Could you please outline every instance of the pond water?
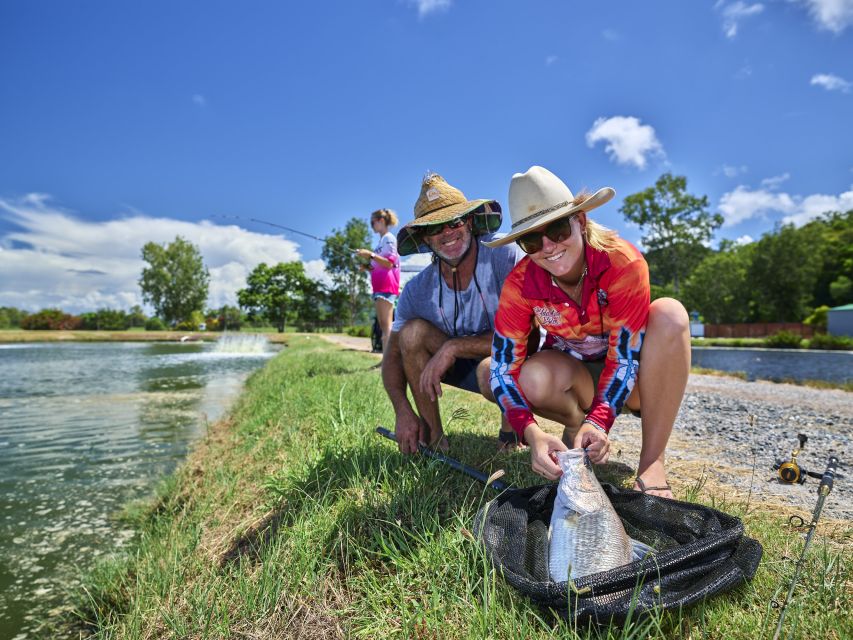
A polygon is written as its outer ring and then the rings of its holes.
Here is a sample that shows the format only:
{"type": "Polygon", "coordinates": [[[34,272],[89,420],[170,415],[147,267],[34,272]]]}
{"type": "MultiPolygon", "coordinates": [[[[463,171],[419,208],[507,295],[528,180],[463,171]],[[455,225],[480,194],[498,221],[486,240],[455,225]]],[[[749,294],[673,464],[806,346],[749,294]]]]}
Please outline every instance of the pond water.
{"type": "Polygon", "coordinates": [[[692,347],[692,366],[731,372],[745,372],[748,379],[787,380],[820,380],[841,383],[850,383],[853,379],[853,352],[845,351],[789,350],[748,348],[692,347]]]}
{"type": "Polygon", "coordinates": [[[98,556],[116,551],[131,534],[116,523],[112,516],[131,500],[150,494],[158,479],[171,472],[184,457],[192,442],[204,434],[207,424],[219,418],[239,392],[246,376],[274,354],[264,338],[228,338],[216,343],[52,343],[0,345],[0,638],[20,640],[31,636],[32,630],[98,556]]]}

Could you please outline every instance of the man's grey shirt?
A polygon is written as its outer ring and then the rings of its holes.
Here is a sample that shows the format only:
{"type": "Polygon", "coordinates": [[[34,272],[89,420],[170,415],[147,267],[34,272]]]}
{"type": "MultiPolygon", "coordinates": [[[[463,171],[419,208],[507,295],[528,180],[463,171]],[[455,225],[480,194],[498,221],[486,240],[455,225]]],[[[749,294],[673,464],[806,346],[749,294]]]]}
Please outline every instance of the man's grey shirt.
{"type": "MultiPolygon", "coordinates": [[[[493,331],[495,317],[503,284],[515,265],[525,255],[514,242],[500,247],[489,248],[481,244],[470,249],[478,251],[475,275],[464,291],[454,292],[440,276],[435,260],[405,285],[399,299],[392,328],[393,333],[399,331],[408,320],[418,318],[429,321],[448,336],[471,336],[493,331]],[[456,325],[454,333],[454,305],[456,305],[456,325]],[[438,305],[441,296],[442,308],[438,305]],[[439,287],[443,288],[440,296],[439,287]]],[[[489,234],[472,239],[472,242],[494,240],[506,234],[489,234]]]]}

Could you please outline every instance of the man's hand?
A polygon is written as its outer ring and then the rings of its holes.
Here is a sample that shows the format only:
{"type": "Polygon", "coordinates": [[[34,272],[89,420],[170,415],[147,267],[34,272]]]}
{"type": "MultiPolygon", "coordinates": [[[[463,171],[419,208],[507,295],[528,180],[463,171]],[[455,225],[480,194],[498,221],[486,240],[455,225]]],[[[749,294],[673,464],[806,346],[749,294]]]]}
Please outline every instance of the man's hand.
{"type": "Polygon", "coordinates": [[[418,444],[428,436],[425,432],[424,424],[414,412],[410,411],[407,414],[396,416],[395,429],[395,436],[400,452],[405,454],[416,453],[418,450],[418,444]]]}
{"type": "Polygon", "coordinates": [[[525,430],[524,434],[531,451],[531,465],[534,472],[550,480],[557,480],[562,474],[562,470],[556,462],[554,456],[555,452],[569,450],[559,437],[545,432],[535,424],[531,424],[525,430]]]}
{"type": "Polygon", "coordinates": [[[609,459],[610,444],[608,436],[606,433],[588,422],[584,422],[581,426],[574,438],[574,448],[586,448],[590,461],[594,464],[603,464],[609,459]]]}
{"type": "Polygon", "coordinates": [[[446,341],[430,359],[422,371],[419,383],[421,391],[429,397],[431,401],[435,401],[442,395],[441,384],[441,379],[450,368],[454,365],[456,358],[450,341],[446,341]]]}

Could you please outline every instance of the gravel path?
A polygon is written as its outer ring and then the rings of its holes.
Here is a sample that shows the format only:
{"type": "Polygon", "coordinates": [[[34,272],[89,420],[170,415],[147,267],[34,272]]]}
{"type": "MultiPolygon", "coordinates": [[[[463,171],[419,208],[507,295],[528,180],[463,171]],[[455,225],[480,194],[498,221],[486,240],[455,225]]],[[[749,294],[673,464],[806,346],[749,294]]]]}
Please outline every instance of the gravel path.
{"type": "MultiPolygon", "coordinates": [[[[780,458],[790,459],[791,450],[798,445],[797,433],[806,433],[808,441],[798,459],[799,464],[808,470],[823,472],[830,452],[842,460],[837,472],[845,477],[836,481],[820,518],[853,521],[853,466],[849,457],[853,454],[853,394],[840,390],[829,390],[761,381],[748,382],[734,377],[691,374],[686,392],[667,451],[667,470],[677,498],[704,476],[707,482],[703,491],[735,500],[750,498],[752,504],[788,509],[810,515],[816,505],[818,480],[808,477],[804,485],[791,485],[780,483],[772,466],[780,458]]],[[[622,451],[617,461],[636,467],[639,454],[640,420],[623,413],[612,429],[613,451],[622,451]]],[[[369,351],[369,339],[323,334],[324,338],[342,346],[369,351]]]]}

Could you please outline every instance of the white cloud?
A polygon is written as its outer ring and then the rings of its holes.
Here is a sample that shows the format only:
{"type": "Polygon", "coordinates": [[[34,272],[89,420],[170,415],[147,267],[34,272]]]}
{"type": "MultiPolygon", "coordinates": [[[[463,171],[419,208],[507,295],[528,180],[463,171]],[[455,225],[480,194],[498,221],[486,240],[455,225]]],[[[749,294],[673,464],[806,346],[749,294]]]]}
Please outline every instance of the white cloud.
{"type": "Polygon", "coordinates": [[[792,224],[800,226],[826,212],[833,211],[845,211],[853,209],[853,188],[837,196],[820,194],[803,196],[774,191],[781,182],[779,178],[787,179],[787,174],[778,178],[773,178],[763,181],[769,184],[760,189],[753,190],[742,184],[721,197],[719,209],[725,218],[724,226],[733,226],[749,219],[773,213],[785,214],[782,219],[783,224],[792,224]]]}
{"type": "Polygon", "coordinates": [[[206,107],[207,103],[206,97],[200,94],[195,94],[192,96],[192,100],[198,107],[206,107]]]}
{"type": "MultiPolygon", "coordinates": [[[[16,200],[0,199],[0,214],[20,229],[0,235],[0,306],[8,305],[31,310],[54,306],[76,313],[106,307],[126,309],[135,304],[141,304],[141,294],[137,283],[144,265],[140,255],[142,246],[149,241],[161,243],[170,242],[179,234],[197,246],[211,274],[208,307],[236,304],[236,291],[245,286],[247,274],[260,262],[274,263],[300,260],[299,244],[283,237],[252,232],[233,225],[217,225],[208,221],[192,222],[134,214],[130,217],[99,221],[84,220],[56,206],[44,194],[32,194],[16,200]]],[[[322,261],[311,261],[305,264],[308,274],[316,278],[323,272],[322,261]]]]}
{"type": "Polygon", "coordinates": [[[746,234],[739,237],[735,240],[735,245],[745,245],[750,244],[755,241],[750,235],[746,234]]]}
{"type": "Polygon", "coordinates": [[[816,74],[811,79],[810,84],[813,85],[820,86],[829,91],[839,91],[845,93],[849,93],[853,85],[848,81],[838,76],[831,74],[816,74]]]}
{"type": "Polygon", "coordinates": [[[763,179],[761,182],[761,186],[769,190],[773,191],[779,188],[779,186],[785,182],[790,179],[790,174],[786,172],[786,173],[768,178],[763,179]]]}
{"type": "Polygon", "coordinates": [[[555,55],[550,55],[546,57],[545,62],[546,66],[550,66],[556,62],[559,58],[555,55]]]}
{"type": "Polygon", "coordinates": [[[720,170],[726,177],[733,178],[739,175],[747,173],[748,169],[746,165],[736,166],[723,165],[720,170]]]}
{"type": "Polygon", "coordinates": [[[619,164],[633,165],[640,169],[644,169],[649,156],[664,156],[663,147],[656,137],[654,128],[649,125],[643,125],[636,117],[615,116],[610,118],[599,118],[594,122],[592,127],[586,134],[586,141],[589,147],[593,147],[597,143],[603,140],[606,144],[605,151],[619,164]]]}
{"type": "Polygon", "coordinates": [[[801,4],[805,5],[809,13],[816,22],[819,28],[831,31],[836,34],[840,34],[848,27],[853,25],[853,0],[800,0],[801,4]]]}
{"type": "Polygon", "coordinates": [[[418,14],[420,18],[425,18],[428,14],[448,10],[452,4],[452,0],[409,0],[409,4],[416,6],[418,10],[418,14]]]}
{"type": "Polygon", "coordinates": [[[752,66],[747,63],[736,72],[735,71],[734,78],[737,80],[744,80],[748,78],[752,75],[753,71],[752,66]]]}
{"type": "Polygon", "coordinates": [[[844,212],[853,209],[853,185],[851,189],[837,196],[820,194],[815,194],[805,197],[799,204],[798,211],[783,218],[782,223],[787,224],[791,223],[796,226],[800,226],[828,211],[835,211],[844,212]]]}
{"type": "Polygon", "coordinates": [[[740,22],[747,18],[760,13],[764,10],[764,5],[759,3],[751,4],[747,4],[739,0],[735,2],[727,3],[723,0],[719,0],[714,7],[722,13],[722,26],[726,37],[732,39],[737,35],[740,22]]]}

